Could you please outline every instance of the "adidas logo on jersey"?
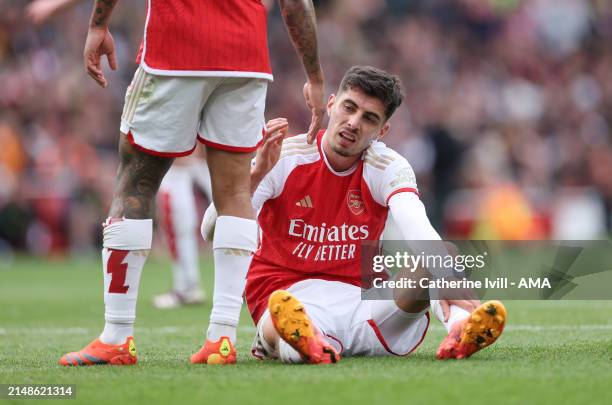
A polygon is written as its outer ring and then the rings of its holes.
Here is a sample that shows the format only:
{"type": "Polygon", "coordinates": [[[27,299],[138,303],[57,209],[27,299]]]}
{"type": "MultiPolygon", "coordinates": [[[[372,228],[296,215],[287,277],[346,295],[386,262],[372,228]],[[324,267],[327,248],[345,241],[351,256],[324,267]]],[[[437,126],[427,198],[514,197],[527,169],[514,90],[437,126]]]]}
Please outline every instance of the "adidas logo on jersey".
{"type": "Polygon", "coordinates": [[[294,204],[297,206],[305,208],[313,208],[313,204],[311,199],[309,195],[308,195],[302,199],[294,204]]]}

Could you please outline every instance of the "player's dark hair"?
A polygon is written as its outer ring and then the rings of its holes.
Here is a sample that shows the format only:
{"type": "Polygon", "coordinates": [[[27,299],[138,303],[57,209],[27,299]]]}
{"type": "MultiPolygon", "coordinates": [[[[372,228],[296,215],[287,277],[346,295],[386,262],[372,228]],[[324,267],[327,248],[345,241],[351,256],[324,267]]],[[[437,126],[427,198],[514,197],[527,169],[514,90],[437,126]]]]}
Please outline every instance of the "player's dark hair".
{"type": "Polygon", "coordinates": [[[338,94],[352,88],[357,89],[369,96],[375,97],[382,101],[385,107],[385,119],[389,119],[395,111],[401,105],[403,98],[403,94],[401,81],[399,77],[388,73],[386,71],[370,66],[357,65],[350,68],[345,74],[340,85],[338,94]]]}

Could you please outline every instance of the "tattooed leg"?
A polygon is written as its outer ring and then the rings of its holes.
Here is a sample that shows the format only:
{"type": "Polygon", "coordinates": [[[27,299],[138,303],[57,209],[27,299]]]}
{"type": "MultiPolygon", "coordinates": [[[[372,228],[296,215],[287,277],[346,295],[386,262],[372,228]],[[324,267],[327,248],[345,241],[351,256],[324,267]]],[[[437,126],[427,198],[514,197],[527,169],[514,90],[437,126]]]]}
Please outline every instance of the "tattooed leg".
{"type": "Polygon", "coordinates": [[[152,244],[155,196],[162,180],[172,163],[173,159],[150,156],[138,150],[129,143],[126,136],[122,134],[120,138],[119,147],[120,162],[117,174],[114,194],[109,217],[123,219],[116,221],[107,221],[103,230],[103,242],[102,257],[104,285],[105,323],[103,331],[98,340],[105,345],[123,345],[122,364],[136,364],[136,353],[132,339],[134,332],[134,325],[139,286],[142,271],[152,244]]]}
{"type": "Polygon", "coordinates": [[[121,135],[119,146],[120,163],[117,174],[114,194],[109,216],[115,218],[144,219],[153,218],[155,211],[155,198],[161,182],[172,163],[174,159],[152,156],[138,150],[129,143],[126,136],[121,135]]]}

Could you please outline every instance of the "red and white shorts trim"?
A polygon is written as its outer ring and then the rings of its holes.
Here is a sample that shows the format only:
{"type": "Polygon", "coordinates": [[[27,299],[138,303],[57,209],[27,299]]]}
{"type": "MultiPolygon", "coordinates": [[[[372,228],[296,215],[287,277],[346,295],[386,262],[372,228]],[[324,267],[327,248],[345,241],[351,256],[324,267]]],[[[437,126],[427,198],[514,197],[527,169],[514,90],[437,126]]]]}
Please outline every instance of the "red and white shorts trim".
{"type": "MultiPolygon", "coordinates": [[[[373,319],[373,306],[388,303],[383,301],[361,300],[361,288],[345,283],[316,279],[309,279],[294,284],[286,290],[291,293],[302,302],[308,314],[313,322],[343,356],[366,356],[406,355],[412,353],[422,342],[427,331],[429,323],[429,318],[427,312],[419,316],[404,329],[397,331],[398,336],[384,336],[373,319]],[[397,342],[392,344],[387,342],[397,342]]],[[[254,357],[263,358],[267,356],[257,344],[259,336],[256,336],[252,351],[254,357]]],[[[260,323],[268,320],[269,314],[267,310],[260,319],[260,323]]]]}
{"type": "Polygon", "coordinates": [[[139,149],[149,154],[166,157],[178,157],[190,154],[195,148],[197,139],[211,147],[234,152],[253,152],[261,141],[264,124],[264,112],[268,81],[264,79],[245,77],[189,77],[152,75],[139,66],[127,91],[121,122],[121,132],[127,135],[130,142],[139,149]]]}

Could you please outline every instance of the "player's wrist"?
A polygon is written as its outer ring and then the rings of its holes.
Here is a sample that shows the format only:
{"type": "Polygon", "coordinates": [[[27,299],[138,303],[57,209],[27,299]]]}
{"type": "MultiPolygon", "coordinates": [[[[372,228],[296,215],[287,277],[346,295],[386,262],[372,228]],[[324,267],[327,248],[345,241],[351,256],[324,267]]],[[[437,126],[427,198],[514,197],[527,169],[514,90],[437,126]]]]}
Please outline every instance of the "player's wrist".
{"type": "Polygon", "coordinates": [[[106,32],[109,30],[108,25],[98,25],[91,22],[90,23],[88,28],[90,32],[91,31],[97,32],[99,31],[106,32]]]}

